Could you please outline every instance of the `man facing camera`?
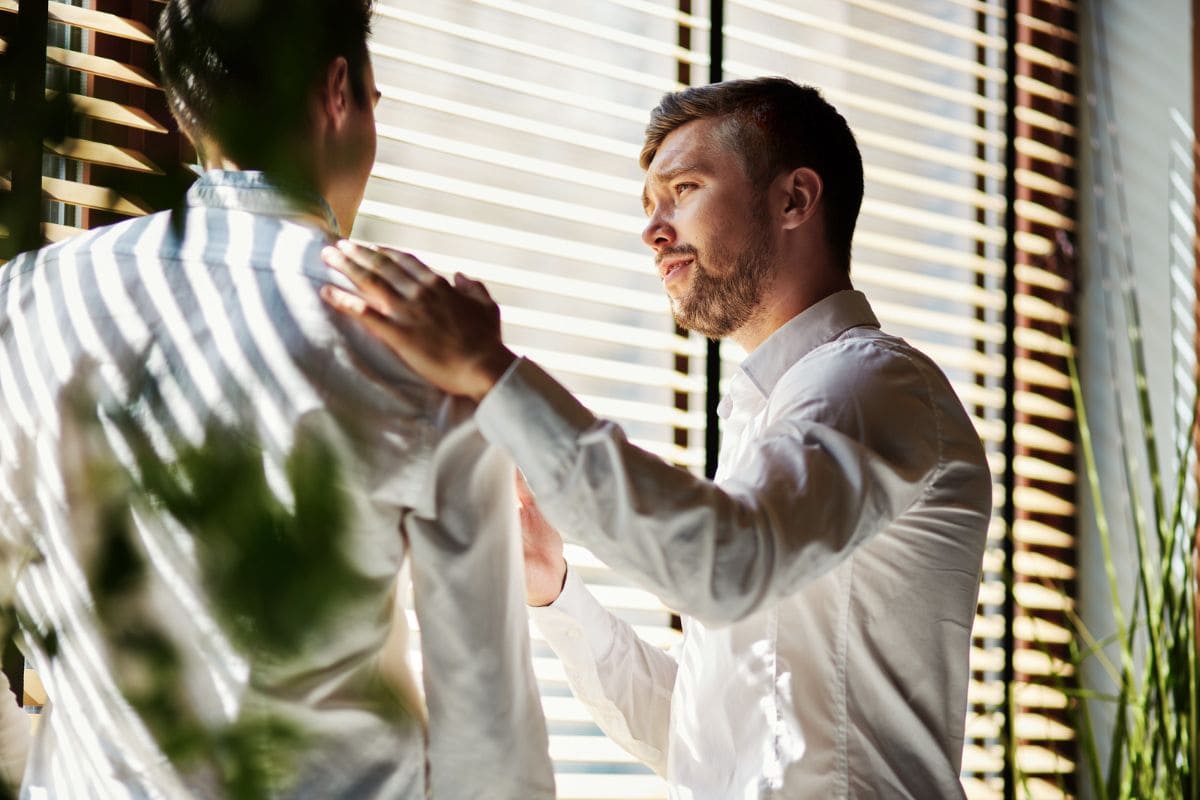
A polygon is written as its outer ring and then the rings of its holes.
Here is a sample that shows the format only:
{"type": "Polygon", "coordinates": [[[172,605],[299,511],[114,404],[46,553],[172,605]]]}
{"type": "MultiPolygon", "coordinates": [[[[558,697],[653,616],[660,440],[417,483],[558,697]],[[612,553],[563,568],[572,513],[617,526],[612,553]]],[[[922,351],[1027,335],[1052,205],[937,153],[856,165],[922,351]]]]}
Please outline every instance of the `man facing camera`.
{"type": "Polygon", "coordinates": [[[684,800],[747,798],[962,798],[959,779],[969,676],[968,656],[990,508],[991,482],[981,443],[942,371],[905,341],[882,332],[866,298],[850,282],[851,242],[863,195],[862,160],[847,122],[814,90],[777,77],[697,87],[666,96],[652,114],[643,152],[645,232],[678,324],[710,337],[730,337],[748,352],[720,405],[723,441],[715,483],[700,479],[629,444],[619,427],[595,417],[531,361],[515,357],[500,340],[497,310],[481,285],[457,275],[453,287],[408,254],[343,244],[326,259],[356,282],[357,294],[330,287],[324,296],[390,346],[405,362],[441,388],[479,402],[475,418],[487,440],[504,448],[522,470],[541,510],[526,506],[526,596],[547,639],[568,667],[572,688],[609,735],[667,779],[672,797],[684,800]],[[563,558],[557,527],[685,616],[678,660],[638,639],[632,628],[601,608],[563,558]]]}
{"type": "MultiPolygon", "coordinates": [[[[371,0],[168,1],[159,17],[157,50],[170,107],[207,167],[180,211],[131,220],[13,260],[0,271],[0,603],[12,603],[23,626],[21,641],[50,696],[25,769],[22,797],[53,797],[542,798],[554,795],[545,728],[531,667],[510,461],[479,434],[469,404],[441,393],[327,310],[317,293],[332,274],[320,261],[321,248],[351,229],[374,160],[376,87],[368,54],[371,0]],[[407,665],[402,570],[410,572],[421,631],[424,694],[407,665]]],[[[0,764],[12,764],[20,741],[0,741],[0,764]]]]}

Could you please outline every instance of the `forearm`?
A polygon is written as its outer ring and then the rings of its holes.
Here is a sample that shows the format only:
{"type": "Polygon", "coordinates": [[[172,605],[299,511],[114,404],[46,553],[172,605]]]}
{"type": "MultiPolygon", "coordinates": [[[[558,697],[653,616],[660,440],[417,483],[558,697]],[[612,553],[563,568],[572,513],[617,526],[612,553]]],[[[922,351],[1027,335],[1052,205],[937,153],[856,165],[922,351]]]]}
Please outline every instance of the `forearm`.
{"type": "Polygon", "coordinates": [[[617,425],[597,419],[535,365],[522,360],[480,404],[477,416],[483,434],[509,451],[526,476],[548,521],[586,545],[617,571],[635,578],[671,607],[711,625],[742,619],[773,597],[785,595],[833,568],[857,545],[880,530],[918,496],[928,471],[925,467],[901,473],[866,444],[827,425],[800,419],[781,425],[778,435],[764,435],[735,478],[720,486],[667,463],[629,443],[617,425]]]}
{"type": "Polygon", "coordinates": [[[558,600],[550,606],[530,609],[530,615],[564,665],[568,681],[575,696],[591,713],[596,723],[610,738],[661,775],[665,775],[671,699],[678,663],[666,652],[641,640],[629,625],[602,608],[590,594],[576,573],[568,571],[567,582],[558,600]]]}

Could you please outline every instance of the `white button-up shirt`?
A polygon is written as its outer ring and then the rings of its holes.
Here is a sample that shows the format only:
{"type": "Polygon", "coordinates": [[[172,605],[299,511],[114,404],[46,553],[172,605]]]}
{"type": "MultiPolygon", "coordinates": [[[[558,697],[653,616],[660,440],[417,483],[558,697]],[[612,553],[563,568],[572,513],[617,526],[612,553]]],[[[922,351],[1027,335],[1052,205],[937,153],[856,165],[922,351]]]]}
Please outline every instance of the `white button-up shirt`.
{"type": "MultiPolygon", "coordinates": [[[[95,488],[99,465],[80,458],[91,450],[117,458],[129,449],[122,428],[109,424],[96,434],[78,414],[80,382],[93,388],[92,416],[119,405],[155,444],[199,443],[212,419],[235,420],[256,437],[276,501],[291,508],[284,464],[300,437],[317,433],[340,454],[338,477],[348,516],[341,540],[347,582],[355,587],[331,623],[285,654],[260,657],[224,635],[196,551],[202,535],[148,506],[132,513],[147,569],[141,613],[178,646],[181,706],[219,731],[248,718],[281,720],[304,738],[293,759],[273,763],[272,797],[467,800],[547,800],[555,794],[545,729],[530,658],[511,461],[479,435],[466,402],[453,401],[403,367],[379,344],[322,304],[317,291],[334,276],[319,255],[335,235],[336,222],[319,196],[306,203],[278,191],[259,173],[213,171],[193,185],[180,230],[167,212],[130,220],[15,259],[0,270],[0,606],[12,600],[30,634],[56,631],[56,648],[29,634],[23,644],[50,697],[29,756],[22,797],[179,798],[222,796],[207,763],[168,761],[143,717],[121,692],[129,657],[107,637],[83,574],[90,563],[83,556],[105,529],[95,488]],[[422,695],[405,659],[408,625],[394,598],[406,589],[403,574],[411,575],[424,666],[422,695]]],[[[1,687],[5,739],[0,739],[0,768],[16,773],[24,759],[19,710],[1,687]]]]}
{"type": "Polygon", "coordinates": [[[629,626],[600,607],[573,572],[555,604],[533,612],[548,641],[566,664],[572,688],[607,734],[667,778],[673,799],[702,800],[745,798],[957,798],[969,675],[968,656],[991,502],[991,481],[980,440],[946,378],[929,359],[900,339],[883,334],[863,294],[846,290],[817,303],[774,332],[739,368],[721,405],[724,438],[717,481],[711,484],[629,445],[618,426],[596,419],[531,363],[520,361],[482,402],[476,417],[485,436],[503,445],[523,469],[549,521],[687,616],[678,659],[640,640],[629,626]]]}

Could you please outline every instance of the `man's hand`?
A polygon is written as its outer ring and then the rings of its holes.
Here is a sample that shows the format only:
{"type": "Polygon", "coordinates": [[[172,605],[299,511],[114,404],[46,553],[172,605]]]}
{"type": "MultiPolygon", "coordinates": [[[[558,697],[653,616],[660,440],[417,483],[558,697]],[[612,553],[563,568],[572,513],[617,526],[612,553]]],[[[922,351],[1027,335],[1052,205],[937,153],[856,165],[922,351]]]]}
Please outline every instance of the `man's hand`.
{"type": "Polygon", "coordinates": [[[486,395],[516,358],[501,342],[499,309],[482,284],[456,273],[454,286],[411,255],[383,247],[368,247],[344,240],[322,252],[325,263],[344,274],[356,287],[358,295],[328,284],[321,289],[321,297],[335,309],[357,320],[424,378],[449,394],[467,396],[478,402],[486,395]]]}
{"type": "Polygon", "coordinates": [[[566,564],[563,553],[563,541],[561,535],[543,517],[522,474],[516,470],[516,483],[524,550],[527,605],[533,606],[546,606],[555,601],[562,591],[566,576],[566,564]]]}

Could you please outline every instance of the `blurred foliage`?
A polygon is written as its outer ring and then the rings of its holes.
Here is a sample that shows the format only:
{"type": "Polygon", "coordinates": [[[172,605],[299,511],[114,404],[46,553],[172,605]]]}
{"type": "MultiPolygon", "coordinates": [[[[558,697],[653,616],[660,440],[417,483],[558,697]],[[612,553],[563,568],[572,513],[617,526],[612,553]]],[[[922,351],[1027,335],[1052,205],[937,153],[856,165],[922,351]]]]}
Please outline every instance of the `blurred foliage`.
{"type": "MultiPolygon", "coordinates": [[[[75,410],[96,447],[85,465],[90,497],[97,510],[97,539],[86,568],[90,592],[121,690],[167,756],[184,773],[195,770],[214,778],[227,798],[260,798],[291,778],[291,766],[306,746],[304,732],[262,711],[248,711],[228,725],[215,726],[198,714],[182,683],[183,658],[172,635],[147,600],[154,577],[135,522],[135,511],[172,518],[193,538],[200,575],[215,616],[229,640],[250,663],[252,683],[256,665],[284,663],[323,638],[348,605],[361,595],[365,585],[346,559],[343,546],[350,508],[341,487],[335,450],[315,434],[301,435],[282,468],[291,496],[282,500],[270,486],[264,452],[248,427],[213,423],[199,447],[176,443],[172,459],[161,459],[127,408],[100,408],[94,398],[80,397],[75,410]],[[133,458],[132,468],[125,467],[102,442],[115,429],[133,458]]],[[[8,49],[0,53],[0,261],[42,244],[44,194],[26,191],[15,195],[9,182],[17,164],[42,166],[45,144],[82,136],[90,124],[72,102],[67,85],[43,85],[23,66],[32,63],[19,31],[11,29],[16,15],[0,14],[8,49]],[[20,91],[35,78],[37,92],[20,91]]],[[[160,175],[112,169],[103,172],[109,193],[134,199],[151,210],[179,211],[195,173],[181,163],[168,163],[160,175]]],[[[49,659],[58,652],[57,635],[0,608],[0,643],[19,627],[49,659]]],[[[287,179],[299,166],[285,159],[277,177],[285,187],[302,181],[287,179]]],[[[238,130],[258,142],[262,132],[246,122],[238,130]]],[[[63,80],[67,70],[50,70],[50,80],[63,80]]],[[[287,59],[298,48],[272,48],[287,59]]],[[[378,703],[395,706],[395,698],[380,695],[378,703]]],[[[172,213],[173,223],[181,226],[186,215],[172,213]]],[[[0,780],[0,800],[9,795],[0,780]]]]}
{"type": "Polygon", "coordinates": [[[250,664],[251,692],[260,666],[284,663],[325,637],[347,605],[361,595],[365,584],[348,562],[344,546],[349,510],[334,449],[315,434],[301,434],[283,466],[292,498],[280,499],[267,481],[268,460],[249,427],[212,423],[199,446],[180,445],[170,460],[161,459],[127,408],[102,409],[82,396],[73,403],[86,444],[83,469],[86,496],[95,513],[96,539],[84,564],[99,626],[108,647],[119,687],[164,752],[183,774],[202,774],[219,784],[221,797],[256,799],[286,786],[306,745],[305,732],[249,703],[234,722],[215,726],[196,711],[184,687],[181,653],[161,611],[153,606],[151,569],[134,516],[171,519],[185,529],[193,543],[201,582],[223,632],[250,664]],[[131,467],[120,464],[107,437],[119,434],[121,449],[133,454],[131,467]]]}

